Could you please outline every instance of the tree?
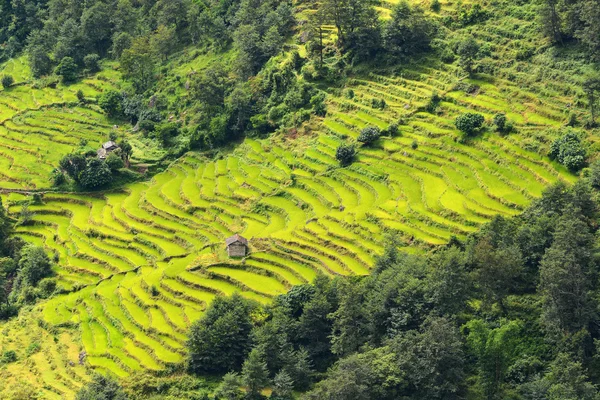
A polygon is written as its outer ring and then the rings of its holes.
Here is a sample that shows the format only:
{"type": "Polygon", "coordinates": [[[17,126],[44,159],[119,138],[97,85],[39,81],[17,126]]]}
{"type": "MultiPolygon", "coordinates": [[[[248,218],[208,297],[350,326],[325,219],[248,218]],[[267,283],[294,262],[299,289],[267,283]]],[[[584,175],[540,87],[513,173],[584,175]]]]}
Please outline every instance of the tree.
{"type": "Polygon", "coordinates": [[[470,36],[459,43],[457,50],[457,54],[460,56],[459,64],[465,71],[470,77],[473,72],[474,61],[478,58],[480,47],[476,40],[470,36]]]}
{"type": "Polygon", "coordinates": [[[240,378],[238,374],[234,372],[230,372],[225,374],[220,384],[217,388],[215,392],[215,399],[224,400],[240,400],[244,397],[244,393],[241,390],[242,383],[240,378]]]}
{"type": "Polygon", "coordinates": [[[479,128],[482,127],[485,120],[482,114],[474,113],[463,113],[456,118],[455,123],[456,127],[462,132],[466,134],[467,136],[471,136],[476,133],[479,128]]]}
{"type": "Polygon", "coordinates": [[[133,148],[130,143],[126,140],[122,140],[118,145],[121,150],[121,155],[123,159],[123,161],[126,167],[129,167],[129,162],[130,158],[133,153],[133,148]]]}
{"type": "Polygon", "coordinates": [[[332,24],[337,28],[338,46],[342,49],[346,49],[352,47],[352,36],[360,29],[369,26],[376,22],[377,14],[374,8],[376,2],[373,0],[326,0],[321,3],[319,11],[322,15],[320,19],[332,24]]]}
{"type": "Polygon", "coordinates": [[[472,292],[471,281],[466,268],[466,258],[464,252],[455,246],[452,246],[448,248],[440,250],[433,255],[429,261],[432,270],[430,274],[429,285],[429,297],[441,314],[446,315],[455,315],[459,313],[464,309],[471,292],[472,292]]]}
{"type": "Polygon", "coordinates": [[[356,150],[354,145],[349,145],[341,144],[336,151],[336,158],[342,166],[346,166],[351,164],[356,154],[356,150]]]}
{"type": "Polygon", "coordinates": [[[50,73],[52,68],[52,62],[45,48],[40,45],[36,45],[28,48],[27,54],[28,56],[28,60],[32,73],[34,77],[39,78],[50,73]]]}
{"type": "Polygon", "coordinates": [[[83,36],[88,44],[88,47],[98,54],[106,54],[110,46],[111,28],[112,30],[111,17],[111,11],[106,3],[102,2],[97,2],[88,7],[85,7],[81,16],[81,28],[83,36]]]}
{"type": "Polygon", "coordinates": [[[563,44],[563,35],[561,28],[562,22],[558,10],[560,0],[541,0],[542,7],[540,9],[540,17],[542,25],[544,28],[546,36],[550,37],[555,43],[563,44]]]}
{"type": "Polygon", "coordinates": [[[65,156],[60,160],[59,165],[61,170],[66,172],[69,176],[78,183],[80,173],[84,170],[87,164],[87,161],[84,155],[77,153],[73,153],[65,156]]]}
{"type": "Polygon", "coordinates": [[[575,172],[579,170],[584,166],[585,166],[587,153],[582,143],[580,136],[575,131],[568,130],[568,131],[552,143],[549,155],[550,159],[555,160],[567,167],[570,171],[575,172]]]}
{"type": "Polygon", "coordinates": [[[108,377],[96,373],[92,378],[92,381],[82,387],[76,395],[76,400],[127,400],[128,396],[124,392],[118,382],[108,377]]]}
{"type": "Polygon", "coordinates": [[[595,125],[596,121],[596,108],[598,100],[598,96],[600,92],[600,77],[593,77],[585,80],[583,84],[583,89],[588,99],[588,104],[590,109],[592,125],[595,125]]]}
{"type": "Polygon", "coordinates": [[[357,139],[357,141],[362,143],[366,146],[370,145],[379,139],[381,133],[379,128],[374,126],[368,126],[363,129],[357,139]]]}
{"type": "Polygon", "coordinates": [[[515,288],[517,279],[520,277],[523,271],[523,261],[521,253],[519,249],[516,245],[509,246],[503,245],[495,247],[489,236],[483,236],[472,249],[471,254],[472,262],[476,269],[474,273],[475,281],[478,283],[488,306],[496,301],[503,310],[504,307],[504,298],[515,288]]]}
{"type": "Polygon", "coordinates": [[[64,57],[56,68],[55,71],[56,74],[62,77],[63,82],[68,83],[73,82],[77,79],[78,75],[78,68],[73,58],[69,57],[64,57]]]}
{"type": "Polygon", "coordinates": [[[92,158],[87,161],[86,168],[79,174],[79,182],[84,188],[93,190],[108,185],[112,180],[112,174],[110,169],[105,162],[97,158],[92,158]]]}
{"type": "Polygon", "coordinates": [[[502,398],[504,378],[516,354],[516,348],[522,328],[518,321],[500,321],[500,325],[496,328],[491,327],[485,322],[479,319],[473,319],[466,324],[467,334],[467,342],[470,349],[476,358],[482,385],[487,399],[502,398]]]}
{"type": "Polygon", "coordinates": [[[237,293],[230,297],[217,297],[200,319],[192,324],[187,345],[189,351],[188,362],[189,371],[196,374],[208,372],[222,373],[223,372],[240,370],[244,360],[250,350],[250,334],[252,327],[251,311],[257,306],[237,293]]]}
{"type": "Polygon", "coordinates": [[[84,57],[83,61],[86,68],[89,72],[94,73],[100,71],[100,57],[98,54],[92,53],[94,54],[89,54],[84,57]]]}
{"type": "Polygon", "coordinates": [[[1,83],[5,90],[6,89],[7,89],[14,84],[14,77],[13,79],[12,75],[3,75],[1,79],[1,83]]]}
{"type": "Polygon", "coordinates": [[[98,100],[98,103],[102,110],[107,113],[110,117],[117,118],[122,116],[123,110],[123,95],[119,92],[115,90],[109,90],[102,93],[98,100]]]}
{"type": "Polygon", "coordinates": [[[175,45],[176,41],[176,32],[174,26],[170,26],[160,25],[151,37],[150,41],[150,45],[156,54],[164,60],[167,60],[169,55],[173,52],[175,45]]]}
{"type": "Polygon", "coordinates": [[[273,383],[273,392],[270,398],[273,400],[293,400],[293,391],[294,383],[291,377],[284,371],[280,371],[275,377],[273,383]]]}
{"type": "Polygon", "coordinates": [[[422,8],[418,6],[412,6],[404,0],[395,5],[392,13],[392,17],[384,26],[382,35],[385,50],[395,57],[399,58],[411,56],[428,50],[435,31],[434,24],[426,17],[422,8]]]}
{"type": "Polygon", "coordinates": [[[149,89],[153,84],[155,79],[156,61],[155,54],[151,45],[149,37],[143,36],[134,39],[130,48],[123,50],[120,58],[120,62],[125,78],[131,81],[134,87],[138,93],[142,93],[149,89]]]}
{"type": "Polygon", "coordinates": [[[250,397],[255,397],[260,394],[260,392],[268,383],[268,373],[267,366],[263,359],[263,355],[257,349],[253,349],[244,363],[242,370],[242,380],[245,386],[248,387],[250,397]]]}
{"type": "Polygon", "coordinates": [[[109,167],[112,172],[117,171],[122,168],[124,167],[124,162],[120,154],[119,153],[121,152],[114,151],[116,152],[111,152],[106,159],[105,163],[109,167]]]}
{"type": "Polygon", "coordinates": [[[555,338],[559,338],[565,334],[573,334],[583,329],[587,329],[589,323],[595,314],[595,302],[590,296],[589,290],[594,281],[591,280],[595,265],[593,253],[595,252],[594,237],[586,223],[574,212],[569,212],[558,220],[552,244],[545,253],[540,264],[540,280],[538,289],[542,297],[542,320],[547,331],[555,338]]]}

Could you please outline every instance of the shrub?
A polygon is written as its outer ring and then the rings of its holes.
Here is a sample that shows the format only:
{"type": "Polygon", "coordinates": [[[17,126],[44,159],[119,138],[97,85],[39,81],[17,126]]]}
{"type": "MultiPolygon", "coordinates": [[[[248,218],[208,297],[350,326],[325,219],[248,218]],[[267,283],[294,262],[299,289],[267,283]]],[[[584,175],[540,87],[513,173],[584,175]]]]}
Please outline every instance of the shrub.
{"type": "Polygon", "coordinates": [[[357,140],[367,146],[373,143],[378,140],[380,136],[380,132],[379,128],[372,126],[368,126],[362,130],[357,140]]]}
{"type": "Polygon", "coordinates": [[[76,92],[76,96],[78,100],[80,103],[84,103],[86,102],[86,98],[84,93],[81,89],[76,92]]]}
{"type": "Polygon", "coordinates": [[[552,160],[556,160],[560,163],[567,167],[570,171],[575,172],[579,170],[585,166],[587,153],[580,137],[574,131],[569,131],[552,143],[549,156],[552,160]]]}
{"type": "Polygon", "coordinates": [[[465,113],[460,115],[456,118],[455,123],[456,127],[462,132],[469,136],[470,136],[476,133],[478,129],[482,126],[485,121],[483,115],[476,113],[465,113]]]}
{"type": "Polygon", "coordinates": [[[108,155],[108,156],[105,161],[107,166],[109,167],[112,172],[116,171],[124,167],[124,164],[122,159],[118,153],[117,152],[113,152],[108,155]]]}
{"type": "Polygon", "coordinates": [[[419,146],[417,141],[415,139],[411,144],[411,148],[414,150],[416,150],[418,147],[419,146]]]}
{"type": "Polygon", "coordinates": [[[351,164],[356,154],[355,146],[351,145],[346,145],[342,144],[337,148],[336,153],[336,158],[342,166],[345,166],[351,164]]]}
{"type": "Polygon", "coordinates": [[[66,83],[73,82],[77,79],[77,74],[78,68],[73,58],[69,57],[64,57],[54,71],[57,75],[62,77],[62,81],[66,83]]]}
{"type": "Polygon", "coordinates": [[[110,168],[101,159],[93,158],[88,161],[85,169],[80,174],[79,181],[82,186],[87,189],[96,189],[105,186],[111,182],[112,178],[112,174],[110,168]]]}
{"type": "Polygon", "coordinates": [[[10,363],[17,361],[17,355],[15,351],[13,350],[8,350],[3,353],[1,359],[0,357],[0,362],[3,363],[7,364],[10,363]]]}
{"type": "Polygon", "coordinates": [[[1,83],[4,88],[6,89],[13,85],[14,83],[14,77],[13,79],[12,75],[4,75],[1,79],[1,83]]]}
{"type": "Polygon", "coordinates": [[[94,73],[100,71],[100,64],[99,66],[100,56],[97,54],[89,54],[84,57],[83,61],[86,68],[89,72],[94,73]]]}
{"type": "Polygon", "coordinates": [[[149,133],[154,132],[156,124],[155,122],[148,120],[143,120],[139,122],[138,126],[141,131],[146,135],[149,133]]]}
{"type": "Polygon", "coordinates": [[[123,110],[123,95],[119,92],[114,90],[110,90],[103,93],[98,99],[98,103],[103,110],[105,112],[111,117],[118,117],[122,116],[123,110]]]}
{"type": "Polygon", "coordinates": [[[434,12],[439,13],[441,10],[441,4],[439,0],[433,0],[430,5],[431,10],[434,12]]]}
{"type": "Polygon", "coordinates": [[[504,113],[499,113],[494,116],[493,123],[495,127],[496,131],[502,134],[506,134],[510,133],[513,129],[513,124],[509,121],[504,113]]]}

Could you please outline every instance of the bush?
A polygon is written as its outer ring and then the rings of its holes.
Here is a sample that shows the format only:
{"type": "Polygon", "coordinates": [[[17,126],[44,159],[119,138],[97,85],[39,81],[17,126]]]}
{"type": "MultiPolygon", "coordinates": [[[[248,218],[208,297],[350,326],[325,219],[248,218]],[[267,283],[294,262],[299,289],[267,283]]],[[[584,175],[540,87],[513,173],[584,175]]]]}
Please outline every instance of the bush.
{"type": "Polygon", "coordinates": [[[439,13],[441,10],[441,4],[439,0],[433,0],[430,5],[431,10],[434,12],[439,13]]]}
{"type": "Polygon", "coordinates": [[[482,126],[485,121],[483,115],[476,113],[465,113],[460,115],[456,119],[455,124],[457,128],[462,132],[469,136],[470,136],[476,133],[478,129],[482,126]]]}
{"type": "Polygon", "coordinates": [[[11,363],[17,361],[17,355],[15,351],[13,350],[8,350],[3,353],[1,359],[0,357],[0,362],[6,364],[11,363]]]}
{"type": "Polygon", "coordinates": [[[79,181],[82,186],[87,189],[96,189],[105,186],[111,182],[112,178],[112,174],[110,168],[101,159],[93,158],[88,161],[85,169],[80,174],[79,181]]]}
{"type": "Polygon", "coordinates": [[[118,117],[122,116],[123,110],[123,96],[119,91],[110,90],[103,93],[98,99],[98,103],[103,110],[105,112],[111,117],[118,117]]]}
{"type": "Polygon", "coordinates": [[[73,58],[69,57],[64,57],[54,71],[57,75],[62,77],[62,81],[66,83],[74,82],[77,78],[78,67],[73,58]]]}
{"type": "Polygon", "coordinates": [[[574,131],[569,131],[552,143],[549,156],[552,160],[556,160],[573,172],[578,171],[585,166],[587,153],[580,137],[574,131]]]}
{"type": "Polygon", "coordinates": [[[119,154],[116,153],[118,152],[113,152],[108,155],[108,156],[105,161],[107,166],[109,167],[112,172],[116,171],[124,167],[124,164],[122,159],[119,154]]]}
{"type": "Polygon", "coordinates": [[[100,56],[97,54],[89,54],[84,57],[83,61],[86,68],[89,72],[94,73],[100,71],[100,66],[99,64],[100,60],[100,56]]]}
{"type": "Polygon", "coordinates": [[[76,93],[76,96],[79,102],[83,104],[84,103],[86,102],[86,98],[84,92],[82,90],[78,90],[76,93]]]}
{"type": "Polygon", "coordinates": [[[148,120],[143,120],[139,122],[139,129],[146,133],[153,132],[154,132],[156,124],[154,121],[148,120]]]}
{"type": "Polygon", "coordinates": [[[504,113],[499,113],[494,116],[493,123],[495,127],[496,131],[502,134],[507,134],[513,131],[513,124],[509,121],[504,113]]]}
{"type": "Polygon", "coordinates": [[[13,79],[12,75],[4,75],[1,79],[1,83],[4,88],[6,89],[13,85],[14,83],[14,77],[13,79]]]}
{"type": "Polygon", "coordinates": [[[355,146],[351,145],[346,145],[342,144],[337,148],[336,153],[336,158],[342,166],[345,166],[351,164],[356,154],[355,146]]]}
{"type": "Polygon", "coordinates": [[[379,128],[372,126],[368,126],[362,130],[358,138],[357,137],[357,141],[362,143],[367,146],[373,143],[379,139],[381,133],[380,132],[379,128]]]}

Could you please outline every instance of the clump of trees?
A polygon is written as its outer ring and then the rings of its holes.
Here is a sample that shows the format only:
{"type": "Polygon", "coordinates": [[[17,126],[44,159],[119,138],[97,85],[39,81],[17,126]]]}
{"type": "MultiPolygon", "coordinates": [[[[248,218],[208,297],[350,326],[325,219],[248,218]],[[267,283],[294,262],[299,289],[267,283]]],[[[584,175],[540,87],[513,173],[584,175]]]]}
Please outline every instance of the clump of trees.
{"type": "Polygon", "coordinates": [[[34,304],[39,298],[47,298],[54,294],[57,288],[56,281],[53,277],[52,262],[43,248],[29,244],[17,238],[6,239],[9,228],[7,219],[2,208],[2,228],[0,268],[0,320],[9,318],[17,314],[21,306],[34,304]]]}
{"type": "Polygon", "coordinates": [[[132,147],[125,139],[118,143],[118,149],[112,152],[103,160],[98,157],[96,149],[81,149],[65,156],[59,161],[59,165],[53,172],[51,178],[53,182],[54,186],[61,186],[67,183],[72,182],[79,187],[85,190],[95,190],[105,188],[111,185],[121,169],[129,165],[129,158],[132,152],[132,147]]]}

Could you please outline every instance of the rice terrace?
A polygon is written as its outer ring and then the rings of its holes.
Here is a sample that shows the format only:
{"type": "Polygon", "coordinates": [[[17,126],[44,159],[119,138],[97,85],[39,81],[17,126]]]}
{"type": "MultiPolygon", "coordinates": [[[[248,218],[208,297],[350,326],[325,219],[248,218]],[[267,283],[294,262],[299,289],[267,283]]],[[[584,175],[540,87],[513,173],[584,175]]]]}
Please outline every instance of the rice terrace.
{"type": "MultiPolygon", "coordinates": [[[[13,314],[0,320],[0,397],[10,399],[96,399],[82,395],[96,374],[110,377],[135,392],[134,379],[146,373],[158,379],[189,374],[190,328],[207,316],[215,300],[239,295],[257,308],[251,315],[256,326],[266,326],[291,288],[308,286],[322,277],[348,277],[358,283],[377,269],[376,280],[391,247],[408,260],[429,260],[439,250],[458,242],[475,283],[461,310],[448,319],[460,327],[461,344],[473,362],[453,394],[373,395],[359,398],[525,398],[508,371],[494,384],[486,384],[486,369],[472,341],[473,321],[490,321],[489,332],[506,328],[515,319],[541,355],[547,351],[544,329],[526,317],[539,318],[544,280],[531,252],[521,249],[520,264],[536,263],[535,272],[509,277],[499,274],[495,282],[519,282],[501,294],[489,294],[476,266],[481,234],[492,221],[521,221],[557,183],[564,193],[598,175],[594,95],[600,88],[592,85],[596,59],[578,55],[586,45],[578,34],[559,40],[542,30],[547,1],[364,1],[363,19],[375,12],[383,45],[371,53],[356,44],[372,33],[346,32],[326,11],[329,3],[355,4],[353,0],[295,1],[233,1],[229,8],[217,1],[151,1],[142,6],[130,0],[92,2],[94,6],[52,0],[32,2],[46,18],[24,33],[0,22],[1,77],[12,77],[0,92],[0,190],[6,225],[0,282],[8,291],[0,299],[13,314]],[[19,271],[28,261],[23,254],[12,260],[11,248],[41,248],[52,270],[27,289],[19,271]],[[430,36],[426,43],[391,51],[385,46],[403,12],[419,17],[409,31],[430,36]],[[254,59],[244,36],[259,39],[267,49],[254,59]],[[98,34],[98,40],[71,38],[69,29],[98,34]],[[569,153],[560,143],[585,147],[569,153]],[[89,51],[79,57],[80,39],[89,51]],[[129,30],[132,17],[141,28],[129,30]],[[104,17],[111,25],[99,28],[104,17]]],[[[311,359],[313,379],[304,387],[295,386],[290,398],[339,399],[325,389],[343,358],[389,343],[389,335],[347,352],[332,344],[329,363],[311,359]]],[[[206,397],[192,397],[179,386],[164,397],[152,391],[120,398],[241,398],[222,395],[230,368],[206,372],[206,397]]],[[[564,339],[564,348],[584,346],[578,366],[596,383],[599,375],[596,356],[590,356],[598,333],[592,330],[579,338],[564,339]]],[[[237,395],[284,398],[281,380],[268,378],[256,390],[244,371],[237,395]]],[[[338,321],[343,307],[326,312],[334,327],[325,337],[344,337],[338,321]]],[[[0,11],[12,10],[14,20],[25,25],[19,6],[0,1],[0,11]]],[[[255,351],[250,344],[242,360],[247,372],[255,351]]],[[[422,317],[414,332],[426,330],[428,318],[422,317]]],[[[553,357],[537,360],[552,370],[553,357]]],[[[514,366],[520,355],[511,353],[506,362],[514,366]]],[[[539,398],[594,398],[578,395],[539,398]]],[[[543,242],[540,259],[553,240],[543,242]]],[[[264,361],[271,377],[271,354],[264,361]]],[[[305,349],[293,342],[294,353],[305,349]]],[[[548,222],[563,218],[551,213],[548,222]]]]}

